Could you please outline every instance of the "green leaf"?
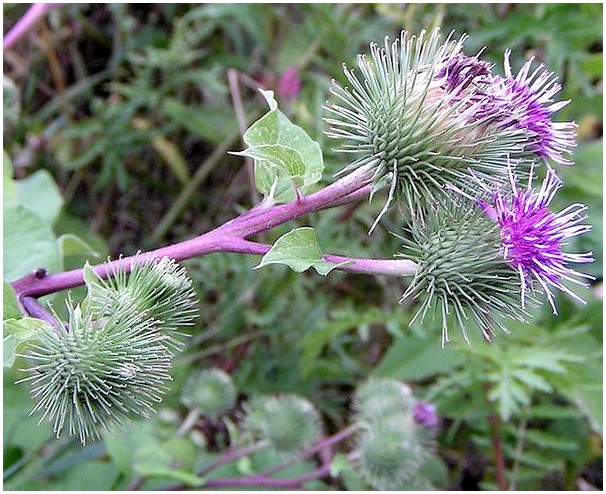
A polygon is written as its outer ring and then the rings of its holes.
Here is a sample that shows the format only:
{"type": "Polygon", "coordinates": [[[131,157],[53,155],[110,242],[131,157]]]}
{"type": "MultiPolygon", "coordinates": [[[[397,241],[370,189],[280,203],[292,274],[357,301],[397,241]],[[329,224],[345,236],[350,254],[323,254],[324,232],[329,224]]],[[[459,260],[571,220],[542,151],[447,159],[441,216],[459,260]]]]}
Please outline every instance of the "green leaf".
{"type": "Polygon", "coordinates": [[[120,470],[122,472],[126,474],[130,473],[132,467],[133,451],[133,446],[132,441],[129,441],[130,437],[126,437],[117,435],[116,434],[106,433],[103,438],[104,443],[108,454],[113,462],[120,470]]]}
{"type": "Polygon", "coordinates": [[[508,421],[510,417],[519,411],[520,405],[524,406],[530,404],[531,399],[527,389],[514,378],[509,369],[505,367],[499,371],[492,373],[487,377],[495,383],[488,394],[489,401],[496,401],[498,404],[498,409],[501,417],[504,421],[508,421]]]}
{"type": "Polygon", "coordinates": [[[59,247],[63,255],[64,269],[79,269],[88,261],[96,264],[98,261],[107,257],[109,253],[109,249],[106,240],[100,236],[90,231],[89,225],[82,220],[63,211],[53,228],[56,233],[59,237],[59,247]]]}
{"type": "Polygon", "coordinates": [[[48,323],[40,319],[29,317],[17,319],[7,319],[3,321],[3,330],[5,335],[13,335],[21,342],[26,341],[35,337],[37,331],[44,326],[48,326],[48,323]]]}
{"type": "Polygon", "coordinates": [[[564,393],[572,399],[579,408],[588,418],[593,430],[600,434],[603,434],[603,389],[601,383],[591,386],[578,386],[571,390],[564,390],[564,393]]]}
{"type": "Polygon", "coordinates": [[[49,224],[40,217],[22,206],[18,205],[4,209],[4,235],[3,242],[4,264],[4,280],[15,280],[31,272],[37,268],[44,268],[50,271],[59,271],[63,268],[56,237],[49,224]]]}
{"type": "Polygon", "coordinates": [[[295,198],[295,187],[305,192],[309,190],[309,186],[316,183],[321,179],[324,168],[323,159],[319,144],[311,139],[307,133],[300,127],[292,123],[278,108],[271,91],[262,91],[270,106],[270,111],[248,129],[243,138],[248,148],[241,152],[233,154],[251,157],[255,163],[255,179],[258,190],[265,195],[273,194],[273,199],[278,202],[289,202],[295,198]]]}
{"type": "Polygon", "coordinates": [[[18,319],[22,317],[19,310],[15,292],[10,284],[6,282],[3,282],[3,320],[10,319],[18,319]]]}
{"type": "Polygon", "coordinates": [[[15,360],[15,356],[17,348],[18,342],[15,336],[11,334],[3,338],[3,366],[9,368],[13,366],[15,360]]]}
{"type": "Polygon", "coordinates": [[[527,369],[516,369],[511,372],[513,377],[527,386],[541,391],[550,392],[552,391],[552,387],[547,380],[543,377],[527,369]]]}
{"type": "Polygon", "coordinates": [[[52,224],[55,222],[63,206],[63,198],[51,174],[46,170],[39,170],[26,178],[16,181],[16,192],[17,198],[20,204],[40,217],[47,223],[52,224]]]}
{"type": "Polygon", "coordinates": [[[32,452],[53,438],[53,433],[50,423],[47,419],[38,424],[40,417],[29,414],[32,404],[27,385],[15,385],[15,381],[24,376],[13,368],[4,370],[3,376],[4,394],[3,424],[4,448],[11,446],[18,447],[28,452],[32,452]]]}
{"type": "Polygon", "coordinates": [[[110,491],[119,476],[119,472],[114,464],[100,460],[94,461],[80,461],[76,468],[71,468],[66,471],[65,478],[61,484],[61,490],[70,491],[80,491],[84,490],[101,491],[110,491]]]}
{"type": "Polygon", "coordinates": [[[91,256],[99,258],[102,255],[89,244],[87,242],[76,235],[72,234],[63,234],[58,239],[59,249],[61,253],[62,257],[81,255],[91,256]]]}
{"type": "Polygon", "coordinates": [[[526,432],[526,438],[529,442],[537,445],[543,448],[547,448],[560,450],[571,451],[577,450],[579,446],[576,441],[557,436],[548,432],[533,429],[526,432]]]}
{"type": "Polygon", "coordinates": [[[440,374],[446,373],[464,362],[464,355],[451,346],[440,348],[438,339],[432,337],[422,338],[408,330],[393,343],[372,374],[378,377],[387,377],[406,380],[420,380],[440,374]]]}
{"type": "Polygon", "coordinates": [[[337,453],[333,458],[330,464],[330,475],[333,477],[337,477],[343,472],[347,470],[351,467],[350,463],[346,455],[341,453],[337,453]]]}
{"type": "Polygon", "coordinates": [[[134,472],[143,477],[156,477],[172,479],[176,481],[184,483],[191,487],[201,487],[204,483],[204,479],[192,473],[181,470],[173,465],[173,459],[170,453],[156,440],[152,439],[139,447],[135,453],[133,467],[134,472]]]}
{"type": "Polygon", "coordinates": [[[323,260],[324,255],[318,244],[314,228],[309,227],[303,227],[294,229],[280,237],[274,244],[268,253],[264,255],[260,263],[254,268],[257,269],[272,264],[286,264],[292,269],[297,272],[302,272],[312,267],[321,275],[326,275],[335,268],[346,263],[337,264],[328,262],[323,260]]]}
{"type": "Polygon", "coordinates": [[[10,367],[14,364],[15,356],[18,351],[21,344],[35,338],[37,331],[44,326],[48,326],[47,323],[39,319],[27,317],[18,319],[6,319],[3,321],[4,351],[4,367],[10,367]]]}
{"type": "Polygon", "coordinates": [[[177,179],[183,184],[187,184],[190,179],[187,163],[181,153],[177,145],[168,139],[162,136],[157,136],[152,139],[152,145],[168,166],[177,179]]]}

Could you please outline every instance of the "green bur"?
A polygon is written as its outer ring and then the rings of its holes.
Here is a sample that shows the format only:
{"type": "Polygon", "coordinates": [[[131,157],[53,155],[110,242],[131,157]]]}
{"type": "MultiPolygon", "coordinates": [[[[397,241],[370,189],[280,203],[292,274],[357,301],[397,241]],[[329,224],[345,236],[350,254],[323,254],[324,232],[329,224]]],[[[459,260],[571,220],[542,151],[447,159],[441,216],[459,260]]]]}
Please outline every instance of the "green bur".
{"type": "Polygon", "coordinates": [[[502,320],[511,319],[524,321],[527,314],[520,306],[521,285],[517,273],[503,258],[501,253],[502,245],[498,224],[490,219],[481,208],[470,202],[456,200],[446,204],[438,204],[423,217],[418,217],[411,228],[412,240],[405,240],[405,245],[409,250],[412,258],[419,264],[419,270],[401,299],[420,299],[420,305],[412,321],[423,322],[428,312],[440,313],[442,321],[442,345],[449,341],[448,330],[453,321],[448,317],[452,312],[455,316],[454,322],[460,329],[468,343],[467,328],[470,318],[480,327],[485,338],[490,341],[495,325],[507,332],[502,320]]]}

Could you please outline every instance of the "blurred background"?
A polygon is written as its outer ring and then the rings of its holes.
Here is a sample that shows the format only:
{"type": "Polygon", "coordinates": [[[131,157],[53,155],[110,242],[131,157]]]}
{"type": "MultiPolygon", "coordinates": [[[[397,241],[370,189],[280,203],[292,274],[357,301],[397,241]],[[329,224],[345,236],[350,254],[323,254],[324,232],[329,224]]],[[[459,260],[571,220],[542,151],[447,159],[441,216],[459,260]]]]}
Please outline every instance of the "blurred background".
{"type": "MultiPolygon", "coordinates": [[[[587,203],[592,230],[569,247],[571,251],[593,251],[596,262],[582,269],[596,277],[590,289],[579,291],[587,305],[559,296],[557,317],[546,306],[536,311],[529,325],[511,325],[512,335],[500,334],[490,346],[477,337],[469,348],[456,333],[450,346],[441,350],[439,322],[408,327],[414,307],[398,303],[406,283],[391,278],[332,273],[327,279],[312,273],[296,274],[279,265],[252,271],[259,258],[220,253],[185,263],[199,294],[201,316],[183,355],[177,356],[172,388],[150,430],[161,436],[185,413],[178,397],[190,370],[216,366],[231,374],[242,397],[279,392],[297,393],[312,400],[321,413],[326,431],[335,432],[347,424],[352,391],[369,375],[405,380],[417,396],[436,405],[441,420],[434,460],[426,475],[438,489],[496,489],[495,443],[502,452],[509,487],[520,490],[602,489],[602,240],[603,8],[601,4],[394,4],[87,4],[52,7],[27,35],[4,53],[4,146],[20,197],[41,220],[36,252],[29,251],[31,229],[8,236],[5,216],[4,276],[9,282],[41,264],[55,271],[162,246],[211,229],[256,203],[243,159],[227,152],[243,149],[241,134],[267,107],[255,87],[274,90],[281,110],[320,143],[326,164],[326,183],[348,158],[333,151],[337,143],[326,138],[325,110],[331,78],[344,82],[341,63],[353,66],[356,54],[367,52],[370,42],[435,27],[470,35],[465,52],[471,56],[486,46],[483,56],[495,64],[494,72],[503,73],[503,52],[511,48],[514,73],[531,55],[557,74],[564,87],[558,98],[572,101],[554,117],[579,123],[575,167],[556,169],[565,184],[553,206],[559,210],[573,202],[587,203]]],[[[14,369],[4,373],[4,457],[6,489],[124,489],[131,479],[102,441],[83,448],[68,438],[54,439],[47,423],[36,427],[26,387],[12,385],[20,374],[14,369]]],[[[320,213],[271,231],[263,240],[271,242],[295,226],[313,225],[326,252],[362,257],[390,257],[401,249],[402,219],[392,213],[371,237],[366,234],[384,202],[376,201],[320,213]]],[[[5,33],[26,13],[27,4],[3,4],[5,33]]],[[[65,293],[48,298],[60,310],[65,293]]],[[[222,431],[205,430],[208,445],[222,431]]],[[[356,486],[319,484],[318,488],[352,488],[356,486]]]]}

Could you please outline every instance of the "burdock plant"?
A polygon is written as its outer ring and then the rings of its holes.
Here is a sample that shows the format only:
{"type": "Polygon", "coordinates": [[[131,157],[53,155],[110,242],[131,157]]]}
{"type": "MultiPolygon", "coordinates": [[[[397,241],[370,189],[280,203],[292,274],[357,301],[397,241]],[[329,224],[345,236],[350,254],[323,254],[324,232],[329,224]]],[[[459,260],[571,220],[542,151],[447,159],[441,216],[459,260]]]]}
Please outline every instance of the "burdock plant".
{"type": "MultiPolygon", "coordinates": [[[[344,69],[348,85],[333,84],[334,101],[327,104],[330,137],[342,140],[341,150],[354,159],[339,172],[339,179],[324,188],[316,186],[325,168],[319,145],[281,113],[271,91],[262,91],[270,110],[243,135],[248,148],[240,153],[254,159],[256,186],[265,198],[248,211],[209,232],[179,243],[92,267],[55,274],[39,270],[11,283],[23,313],[47,321],[23,346],[36,411],[50,419],[57,435],[66,430],[84,441],[137,416],[147,416],[163,393],[173,352],[183,347],[179,328],[194,323],[195,299],[193,285],[177,262],[216,252],[263,255],[259,267],[283,263],[298,272],[311,268],[326,276],[333,270],[411,278],[402,298],[414,305],[414,320],[423,321],[430,313],[441,318],[443,346],[449,339],[449,330],[459,328],[468,342],[468,330],[477,326],[488,341],[499,327],[507,333],[509,320],[526,320],[528,306],[538,302],[543,291],[555,311],[554,288],[581,300],[567,285],[589,278],[568,265],[591,262],[591,254],[569,253],[566,241],[589,230],[583,223],[585,206],[574,204],[555,214],[548,208],[561,184],[551,165],[571,163],[575,123],[553,121],[553,114],[568,102],[553,100],[560,88],[555,75],[530,60],[514,75],[506,52],[502,76],[480,56],[464,54],[465,36],[444,38],[438,29],[414,37],[404,31],[396,41],[370,45],[370,56],[359,55],[356,70],[344,69]],[[405,249],[398,259],[373,259],[325,254],[312,227],[295,228],[269,245],[250,239],[255,235],[322,209],[337,207],[380,194],[386,194],[385,204],[369,232],[394,205],[409,233],[402,233],[405,249]],[[68,304],[69,320],[64,325],[36,303],[35,298],[84,284],[90,293],[81,305],[68,304]],[[548,169],[539,191],[532,188],[532,179],[548,169]]],[[[379,382],[360,390],[355,401],[359,416],[368,426],[368,433],[360,444],[360,454],[369,460],[368,477],[378,488],[404,484],[416,461],[419,427],[412,417],[414,404],[406,389],[396,383],[379,382]],[[394,422],[377,424],[372,418],[394,412],[394,422]],[[398,459],[405,456],[411,467],[398,471],[398,459]]],[[[278,451],[288,452],[310,446],[321,432],[318,411],[304,399],[285,396],[255,399],[248,405],[244,426],[252,435],[264,438],[278,451]]],[[[233,392],[215,393],[223,381],[204,376],[207,390],[188,389],[183,400],[195,411],[217,418],[233,406],[233,392]]],[[[417,410],[418,416],[432,424],[429,410],[417,410]]]]}

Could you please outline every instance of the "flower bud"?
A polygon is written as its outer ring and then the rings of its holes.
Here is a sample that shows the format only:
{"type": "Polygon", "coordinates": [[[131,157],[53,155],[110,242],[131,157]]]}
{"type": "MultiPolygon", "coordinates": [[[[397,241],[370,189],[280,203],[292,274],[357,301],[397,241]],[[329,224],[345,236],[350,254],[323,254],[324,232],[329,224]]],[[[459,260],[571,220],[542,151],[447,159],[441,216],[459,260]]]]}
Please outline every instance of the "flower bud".
{"type": "Polygon", "coordinates": [[[402,301],[420,299],[420,306],[412,320],[423,322],[428,311],[441,314],[442,321],[442,345],[449,341],[448,328],[451,322],[459,325],[465,339],[469,343],[466,330],[470,317],[480,328],[485,338],[490,341],[495,325],[508,332],[501,319],[525,320],[525,312],[520,305],[521,284],[514,269],[501,255],[501,239],[499,227],[483,211],[470,201],[454,200],[446,205],[438,205],[424,217],[418,217],[411,227],[412,241],[405,241],[419,267],[412,282],[402,297],[402,301]],[[454,312],[454,321],[448,318],[454,312]]]}
{"type": "Polygon", "coordinates": [[[401,413],[410,412],[414,404],[414,400],[410,388],[405,384],[392,379],[376,378],[370,378],[359,386],[355,394],[353,406],[358,416],[359,420],[374,422],[390,415],[401,413]]]}
{"type": "Polygon", "coordinates": [[[89,268],[85,268],[87,285],[90,291],[86,302],[92,311],[107,315],[125,310],[124,306],[133,307],[138,311],[145,313],[147,317],[157,320],[162,331],[171,336],[170,345],[179,350],[183,345],[176,339],[183,334],[178,331],[180,327],[192,325],[196,316],[196,299],[193,283],[182,266],[178,265],[171,259],[165,257],[161,259],[151,259],[143,261],[134,261],[130,273],[118,270],[105,280],[101,279],[89,268]]]}
{"type": "Polygon", "coordinates": [[[306,399],[292,395],[283,395],[274,397],[260,397],[255,399],[245,407],[246,414],[244,424],[245,428],[259,438],[267,440],[272,447],[279,452],[290,453],[309,447],[317,440],[321,432],[320,417],[314,406],[306,399]]]}
{"type": "Polygon", "coordinates": [[[360,456],[360,465],[362,475],[372,487],[378,490],[399,490],[422,483],[419,473],[420,468],[430,455],[433,447],[431,435],[425,433],[422,426],[416,424],[413,420],[411,414],[397,414],[390,417],[373,425],[361,435],[357,451],[360,456]]]}
{"type": "Polygon", "coordinates": [[[390,192],[382,215],[396,196],[413,212],[430,205],[444,194],[444,186],[449,183],[467,191],[473,184],[471,172],[494,184],[506,183],[507,178],[507,153],[512,157],[520,155],[527,138],[523,129],[490,124],[493,120],[506,110],[488,98],[481,84],[487,80],[491,66],[475,58],[461,55],[465,35],[456,42],[449,37],[442,43],[437,29],[426,39],[424,31],[417,37],[402,33],[401,37],[391,44],[386,40],[384,49],[371,44],[371,57],[358,56],[359,74],[345,68],[345,74],[352,87],[342,87],[335,82],[332,92],[339,100],[326,108],[335,116],[326,120],[332,126],[327,135],[347,141],[340,150],[359,156],[343,172],[363,167],[374,170],[375,187],[390,183],[390,192]]]}
{"type": "Polygon", "coordinates": [[[36,403],[31,413],[42,412],[41,423],[46,417],[51,423],[58,438],[65,429],[71,435],[77,435],[83,444],[89,439],[99,438],[102,430],[112,431],[129,422],[134,417],[148,417],[153,413],[152,404],[160,402],[166,390],[165,383],[171,379],[168,373],[172,357],[166,346],[169,336],[159,332],[154,321],[133,309],[104,316],[94,313],[84,313],[79,306],[73,307],[68,303],[69,319],[69,331],[59,320],[56,329],[46,325],[39,331],[38,340],[32,344],[26,359],[32,364],[25,370],[30,376],[19,381],[31,383],[31,395],[36,403]]]}
{"type": "Polygon", "coordinates": [[[183,392],[182,401],[186,406],[198,408],[202,414],[213,420],[215,420],[234,407],[236,399],[236,389],[230,376],[220,369],[209,369],[211,370],[193,371],[186,383],[183,392]]]}
{"type": "Polygon", "coordinates": [[[420,401],[415,404],[413,410],[413,415],[416,422],[427,427],[435,427],[438,425],[439,421],[435,405],[425,402],[420,401]]]}

